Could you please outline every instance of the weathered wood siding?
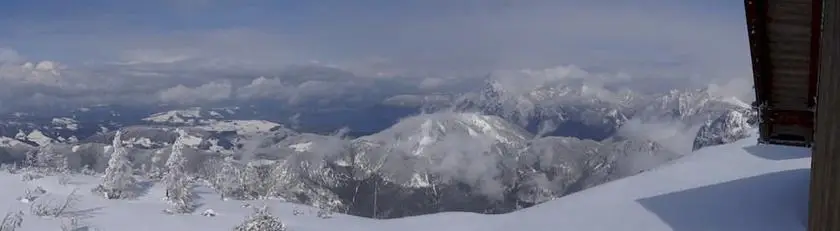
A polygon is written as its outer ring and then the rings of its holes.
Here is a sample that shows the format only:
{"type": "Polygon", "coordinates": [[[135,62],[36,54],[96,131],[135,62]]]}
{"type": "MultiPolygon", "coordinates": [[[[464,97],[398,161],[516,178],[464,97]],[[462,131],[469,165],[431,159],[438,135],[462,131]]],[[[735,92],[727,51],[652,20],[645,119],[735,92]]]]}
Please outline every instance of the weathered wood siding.
{"type": "Polygon", "coordinates": [[[760,143],[768,143],[801,146],[810,146],[813,141],[814,111],[816,89],[817,63],[811,61],[817,59],[817,43],[819,28],[813,21],[819,21],[820,11],[820,0],[746,0],[747,20],[753,66],[756,95],[756,103],[761,117],[760,132],[760,143]]]}
{"type": "Polygon", "coordinates": [[[835,0],[825,0],[823,6],[823,25],[822,38],[820,42],[820,56],[817,113],[817,121],[815,141],[812,148],[811,179],[809,202],[809,216],[808,225],[810,231],[840,231],[840,43],[840,1],[835,0]]]}

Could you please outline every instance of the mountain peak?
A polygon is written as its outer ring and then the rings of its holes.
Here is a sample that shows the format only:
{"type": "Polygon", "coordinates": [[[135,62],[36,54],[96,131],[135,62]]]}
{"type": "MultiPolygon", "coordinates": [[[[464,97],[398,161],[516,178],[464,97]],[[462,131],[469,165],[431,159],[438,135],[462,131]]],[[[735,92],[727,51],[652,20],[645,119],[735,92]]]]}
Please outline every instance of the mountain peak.
{"type": "Polygon", "coordinates": [[[423,114],[403,119],[392,127],[374,135],[360,138],[365,140],[386,141],[395,145],[407,153],[411,153],[415,155],[425,155],[428,150],[439,144],[447,143],[455,139],[464,139],[488,142],[483,144],[501,143],[507,145],[519,145],[534,136],[515,125],[510,123],[499,117],[474,113],[442,112],[423,114]]]}

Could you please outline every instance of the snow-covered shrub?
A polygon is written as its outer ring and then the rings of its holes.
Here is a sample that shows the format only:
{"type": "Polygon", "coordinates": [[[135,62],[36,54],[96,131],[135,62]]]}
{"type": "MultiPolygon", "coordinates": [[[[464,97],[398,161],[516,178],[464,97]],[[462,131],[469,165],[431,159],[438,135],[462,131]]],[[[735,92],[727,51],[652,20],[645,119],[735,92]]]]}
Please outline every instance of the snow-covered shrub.
{"type": "Polygon", "coordinates": [[[212,181],[213,186],[219,193],[222,198],[246,199],[248,188],[245,182],[246,182],[244,168],[231,157],[227,157],[218,165],[218,169],[212,181]]]}
{"type": "Polygon", "coordinates": [[[202,216],[211,217],[215,217],[217,214],[214,210],[210,209],[208,209],[206,210],[201,213],[202,216]]]}
{"type": "Polygon", "coordinates": [[[78,231],[83,230],[84,227],[76,217],[71,217],[66,219],[62,220],[61,225],[61,230],[64,231],[78,231]]]}
{"type": "Polygon", "coordinates": [[[67,185],[71,182],[71,178],[69,174],[63,173],[59,175],[57,180],[58,180],[59,185],[65,186],[67,185]]]}
{"type": "Polygon", "coordinates": [[[24,173],[21,177],[22,181],[26,182],[38,179],[45,177],[43,175],[36,173],[24,173]]]}
{"type": "Polygon", "coordinates": [[[167,162],[168,162],[167,155],[164,149],[160,149],[153,152],[149,161],[150,161],[145,169],[147,169],[148,176],[153,179],[160,179],[164,176],[166,169],[164,168],[167,162]]]}
{"type": "Polygon", "coordinates": [[[0,231],[13,231],[22,226],[24,213],[20,211],[12,213],[12,212],[7,213],[0,222],[0,231]]]}
{"type": "Polygon", "coordinates": [[[18,198],[19,201],[27,203],[31,202],[35,200],[42,195],[46,193],[46,190],[45,190],[39,186],[34,189],[28,189],[30,188],[25,189],[24,194],[22,197],[18,198]]]}
{"type": "Polygon", "coordinates": [[[296,216],[301,215],[305,214],[304,213],[300,208],[296,207],[294,207],[292,213],[292,214],[296,216]]]}
{"type": "Polygon", "coordinates": [[[4,171],[10,174],[17,174],[20,169],[21,169],[19,165],[16,163],[2,163],[4,164],[0,164],[0,170],[4,171]]]}
{"type": "Polygon", "coordinates": [[[134,196],[136,184],[136,180],[133,175],[133,170],[130,162],[128,158],[128,152],[121,142],[121,131],[117,131],[113,141],[113,152],[108,163],[103,181],[100,185],[93,189],[94,192],[102,194],[105,198],[112,199],[124,199],[134,196]]]}
{"type": "Polygon", "coordinates": [[[61,153],[56,145],[51,143],[40,147],[37,152],[32,153],[34,161],[32,167],[38,167],[42,170],[48,173],[65,172],[69,171],[71,168],[68,157],[63,153],[61,153]]]}
{"type": "Polygon", "coordinates": [[[331,210],[322,208],[318,210],[317,215],[318,218],[327,219],[328,219],[333,217],[333,213],[331,210]]]}
{"type": "Polygon", "coordinates": [[[258,161],[249,163],[244,169],[242,190],[244,191],[245,199],[262,199],[271,196],[271,192],[277,179],[277,175],[273,175],[274,163],[269,161],[258,161]]]}
{"type": "Polygon", "coordinates": [[[275,172],[278,167],[278,165],[272,161],[263,160],[246,163],[240,163],[231,157],[228,157],[223,160],[211,162],[211,167],[217,170],[202,170],[203,174],[213,174],[210,182],[223,199],[232,198],[230,199],[246,200],[263,199],[270,197],[278,196],[277,189],[277,185],[280,179],[278,173],[275,172]]]}
{"type": "Polygon", "coordinates": [[[90,165],[86,165],[82,167],[80,173],[84,175],[93,176],[98,174],[90,165]]]}
{"type": "Polygon", "coordinates": [[[253,214],[252,214],[241,224],[235,227],[233,231],[285,231],[286,229],[285,225],[276,217],[271,214],[268,210],[268,207],[264,206],[254,210],[253,214]]]}
{"type": "Polygon", "coordinates": [[[76,190],[73,190],[64,200],[60,201],[49,200],[45,201],[39,200],[38,202],[31,204],[30,209],[30,213],[34,215],[43,217],[47,216],[54,217],[59,217],[65,214],[67,210],[75,207],[80,200],[80,197],[76,194],[76,190]]]}

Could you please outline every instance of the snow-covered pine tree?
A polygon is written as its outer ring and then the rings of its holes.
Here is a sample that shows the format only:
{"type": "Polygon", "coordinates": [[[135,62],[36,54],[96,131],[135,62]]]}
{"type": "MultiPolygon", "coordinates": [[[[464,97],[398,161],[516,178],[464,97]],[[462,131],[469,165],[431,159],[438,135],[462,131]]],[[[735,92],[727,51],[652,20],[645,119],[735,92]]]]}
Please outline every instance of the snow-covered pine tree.
{"type": "Polygon", "coordinates": [[[184,146],[183,139],[186,135],[185,131],[178,129],[179,136],[172,145],[170,156],[166,163],[167,171],[163,179],[163,182],[166,186],[166,199],[174,206],[167,212],[174,213],[191,213],[194,209],[193,196],[190,188],[191,184],[185,170],[187,161],[183,153],[184,146]]]}
{"type": "Polygon", "coordinates": [[[105,175],[102,183],[96,188],[94,190],[100,193],[105,197],[109,199],[122,199],[131,197],[134,195],[134,191],[136,184],[128,154],[127,149],[122,145],[121,140],[122,131],[117,131],[112,144],[113,152],[108,163],[108,166],[105,171],[105,175]]]}
{"type": "Polygon", "coordinates": [[[286,227],[279,219],[271,214],[268,210],[268,206],[263,206],[263,207],[255,209],[253,214],[248,217],[243,223],[235,227],[233,231],[285,231],[286,227]]]}
{"type": "Polygon", "coordinates": [[[244,174],[242,179],[244,192],[247,199],[262,199],[268,196],[274,184],[272,183],[277,180],[271,175],[273,167],[273,161],[263,160],[258,161],[249,162],[244,169],[244,174]]]}
{"type": "Polygon", "coordinates": [[[153,179],[161,179],[166,171],[165,166],[168,160],[166,156],[166,152],[162,149],[156,151],[152,154],[151,161],[148,167],[148,176],[153,179]]]}
{"type": "Polygon", "coordinates": [[[184,170],[186,166],[186,158],[183,153],[185,145],[183,142],[186,135],[187,136],[186,132],[182,129],[178,128],[176,131],[179,135],[173,143],[171,150],[171,154],[167,160],[166,163],[167,170],[171,171],[173,169],[179,169],[184,170]]]}
{"type": "Polygon", "coordinates": [[[267,195],[271,196],[280,197],[285,197],[289,196],[288,193],[292,193],[298,189],[302,187],[300,179],[301,176],[295,171],[286,165],[287,162],[283,161],[278,161],[273,164],[270,174],[272,181],[270,185],[268,185],[268,190],[267,195]]]}
{"type": "Polygon", "coordinates": [[[49,143],[40,147],[39,146],[37,153],[35,153],[35,163],[36,167],[40,167],[49,172],[66,172],[69,168],[67,157],[63,154],[57,151],[54,143],[49,143]]]}
{"type": "Polygon", "coordinates": [[[24,167],[36,167],[38,166],[38,162],[37,158],[39,151],[38,149],[33,149],[35,150],[30,150],[26,152],[24,156],[25,156],[23,164],[24,167]]]}
{"type": "Polygon", "coordinates": [[[222,198],[230,198],[243,199],[244,195],[243,187],[244,183],[243,181],[244,177],[243,169],[238,164],[231,156],[227,156],[221,163],[217,173],[213,182],[215,188],[219,193],[222,198]]]}

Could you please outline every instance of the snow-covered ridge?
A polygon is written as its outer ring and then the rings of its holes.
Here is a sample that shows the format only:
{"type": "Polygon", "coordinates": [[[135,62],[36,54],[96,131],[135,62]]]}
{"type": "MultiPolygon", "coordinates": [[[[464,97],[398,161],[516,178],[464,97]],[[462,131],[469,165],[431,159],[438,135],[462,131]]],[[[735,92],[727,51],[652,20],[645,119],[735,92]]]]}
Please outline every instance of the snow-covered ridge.
{"type": "Polygon", "coordinates": [[[526,128],[531,132],[542,135],[569,136],[601,140],[610,137],[629,120],[653,121],[657,122],[668,121],[684,123],[688,126],[701,124],[709,120],[714,119],[730,110],[748,110],[750,106],[741,101],[733,98],[722,97],[712,94],[708,88],[700,89],[674,90],[660,94],[641,94],[627,89],[603,87],[597,80],[590,81],[584,78],[576,78],[572,69],[565,74],[571,77],[527,77],[519,82],[504,78],[487,77],[483,87],[477,91],[464,94],[456,99],[453,106],[457,111],[479,111],[485,114],[496,115],[526,128]]]}
{"type": "Polygon", "coordinates": [[[143,121],[160,124],[183,125],[193,125],[210,122],[223,119],[230,115],[234,114],[237,108],[211,108],[193,107],[191,108],[156,113],[141,120],[143,121]]]}
{"type": "MultiPolygon", "coordinates": [[[[184,144],[192,148],[227,154],[243,151],[239,149],[247,144],[281,131],[290,131],[281,125],[273,122],[260,120],[205,120],[198,124],[177,126],[141,125],[126,127],[122,129],[126,131],[122,142],[129,147],[149,149],[155,149],[172,145],[179,129],[185,129],[190,131],[183,139],[184,144]]],[[[112,132],[107,132],[90,138],[88,142],[95,142],[104,143],[111,139],[112,132]]]]}
{"type": "Polygon", "coordinates": [[[408,142],[405,147],[409,148],[407,152],[416,155],[421,155],[428,146],[438,141],[446,139],[446,136],[455,136],[476,137],[476,139],[486,139],[492,142],[497,142],[509,145],[518,145],[533,137],[526,131],[498,117],[471,113],[442,112],[433,114],[426,114],[403,119],[396,125],[377,134],[359,138],[364,140],[376,142],[381,141],[399,147],[404,142],[408,142]]]}
{"type": "Polygon", "coordinates": [[[158,113],[152,115],[142,120],[146,121],[160,123],[186,124],[193,124],[201,120],[211,118],[204,118],[201,112],[201,108],[197,107],[183,110],[176,110],[158,113]]]}

